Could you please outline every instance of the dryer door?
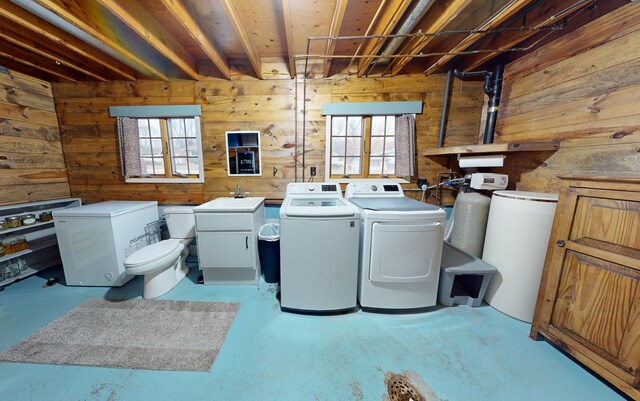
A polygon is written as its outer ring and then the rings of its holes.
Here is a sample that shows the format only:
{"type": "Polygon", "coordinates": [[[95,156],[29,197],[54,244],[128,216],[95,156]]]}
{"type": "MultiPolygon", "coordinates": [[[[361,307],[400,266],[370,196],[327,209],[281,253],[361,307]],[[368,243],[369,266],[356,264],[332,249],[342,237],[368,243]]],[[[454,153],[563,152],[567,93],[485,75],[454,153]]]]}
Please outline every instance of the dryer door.
{"type": "Polygon", "coordinates": [[[372,224],[372,239],[369,277],[372,282],[391,283],[421,282],[437,279],[440,266],[443,238],[443,228],[441,223],[437,221],[428,221],[417,224],[405,224],[378,222],[372,224]]]}

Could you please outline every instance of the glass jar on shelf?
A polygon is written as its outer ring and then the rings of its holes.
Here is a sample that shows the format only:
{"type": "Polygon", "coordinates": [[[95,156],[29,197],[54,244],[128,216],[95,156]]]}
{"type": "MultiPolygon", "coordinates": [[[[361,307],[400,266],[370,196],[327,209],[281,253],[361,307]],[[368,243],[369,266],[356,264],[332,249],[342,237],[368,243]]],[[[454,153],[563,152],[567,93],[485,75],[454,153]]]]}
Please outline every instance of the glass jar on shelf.
{"type": "Polygon", "coordinates": [[[35,214],[31,213],[27,213],[20,216],[22,226],[27,226],[35,224],[36,222],[35,214]]]}
{"type": "Polygon", "coordinates": [[[16,228],[20,227],[22,223],[21,224],[21,220],[20,216],[10,216],[5,219],[6,227],[7,229],[16,228]]]}
{"type": "Polygon", "coordinates": [[[28,249],[29,245],[25,237],[21,235],[16,235],[14,236],[10,236],[2,239],[1,243],[4,248],[6,255],[19,252],[28,249]]]}
{"type": "Polygon", "coordinates": [[[45,212],[41,212],[39,216],[39,220],[42,222],[47,222],[52,220],[53,219],[52,212],[50,211],[43,211],[45,212]]]}

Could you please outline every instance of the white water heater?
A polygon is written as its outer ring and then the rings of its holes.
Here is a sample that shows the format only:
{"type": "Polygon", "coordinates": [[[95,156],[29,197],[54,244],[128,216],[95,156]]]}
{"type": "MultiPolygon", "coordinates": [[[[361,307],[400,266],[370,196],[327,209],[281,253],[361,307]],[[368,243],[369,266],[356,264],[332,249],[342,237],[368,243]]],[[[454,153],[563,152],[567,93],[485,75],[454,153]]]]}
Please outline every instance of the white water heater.
{"type": "Polygon", "coordinates": [[[559,194],[552,194],[517,191],[495,191],[491,200],[482,259],[497,268],[498,272],[494,274],[485,294],[485,301],[498,310],[517,319],[530,323],[532,320],[555,211],[559,194]]]}

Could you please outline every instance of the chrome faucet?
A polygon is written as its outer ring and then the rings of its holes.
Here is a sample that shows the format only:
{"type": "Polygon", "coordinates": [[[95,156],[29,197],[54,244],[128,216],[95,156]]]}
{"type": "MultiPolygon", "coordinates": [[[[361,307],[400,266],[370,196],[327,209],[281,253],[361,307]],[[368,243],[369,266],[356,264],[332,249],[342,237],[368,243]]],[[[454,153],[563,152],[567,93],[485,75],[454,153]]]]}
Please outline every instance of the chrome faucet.
{"type": "Polygon", "coordinates": [[[245,195],[241,190],[240,185],[238,182],[236,186],[236,190],[233,194],[235,199],[236,198],[244,198],[245,196],[245,195]]]}

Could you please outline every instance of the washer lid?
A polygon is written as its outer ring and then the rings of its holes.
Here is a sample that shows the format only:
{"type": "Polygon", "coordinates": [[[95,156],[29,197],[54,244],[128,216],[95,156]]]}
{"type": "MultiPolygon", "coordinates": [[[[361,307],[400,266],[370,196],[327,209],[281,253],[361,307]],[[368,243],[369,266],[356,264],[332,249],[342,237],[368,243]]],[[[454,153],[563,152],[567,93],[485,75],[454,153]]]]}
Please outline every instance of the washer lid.
{"type": "Polygon", "coordinates": [[[285,202],[284,211],[286,216],[297,217],[339,217],[354,216],[357,214],[355,208],[340,198],[324,197],[313,198],[304,196],[306,197],[292,197],[289,201],[285,202]]]}
{"type": "Polygon", "coordinates": [[[165,257],[178,249],[181,244],[180,239],[169,239],[162,241],[147,246],[138,250],[128,257],[126,259],[125,266],[130,267],[136,267],[154,262],[165,257]]]}
{"type": "Polygon", "coordinates": [[[438,211],[442,209],[440,207],[405,197],[353,197],[348,200],[361,208],[370,210],[379,211],[438,211]]]}
{"type": "Polygon", "coordinates": [[[521,191],[494,191],[492,195],[514,199],[531,201],[554,202],[558,201],[559,194],[555,193],[544,193],[521,191]]]}

